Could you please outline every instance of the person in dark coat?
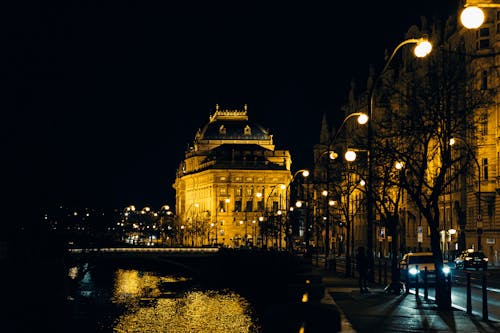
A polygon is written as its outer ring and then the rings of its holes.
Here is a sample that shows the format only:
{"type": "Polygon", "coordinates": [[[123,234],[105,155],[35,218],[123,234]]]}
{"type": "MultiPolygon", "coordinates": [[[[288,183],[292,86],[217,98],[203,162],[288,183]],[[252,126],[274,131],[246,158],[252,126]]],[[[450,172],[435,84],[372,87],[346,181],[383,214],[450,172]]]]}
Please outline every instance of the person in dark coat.
{"type": "Polygon", "coordinates": [[[367,256],[366,256],[364,247],[360,246],[357,250],[356,259],[356,263],[359,276],[359,284],[360,292],[365,293],[369,292],[368,287],[368,265],[367,256]]]}

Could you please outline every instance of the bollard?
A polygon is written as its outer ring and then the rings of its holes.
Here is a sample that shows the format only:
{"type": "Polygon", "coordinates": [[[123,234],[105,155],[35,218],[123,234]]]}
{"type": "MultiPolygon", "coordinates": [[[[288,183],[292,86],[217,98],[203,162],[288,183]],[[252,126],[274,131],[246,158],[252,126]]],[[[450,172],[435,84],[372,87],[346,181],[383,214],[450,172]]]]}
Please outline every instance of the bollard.
{"type": "Polygon", "coordinates": [[[382,278],[381,276],[382,272],[381,265],[381,261],[379,258],[379,267],[378,274],[379,272],[378,277],[378,282],[380,283],[382,282],[382,278]]]}
{"type": "Polygon", "coordinates": [[[384,261],[384,285],[387,285],[387,261],[384,261]]]}
{"type": "Polygon", "coordinates": [[[408,294],[409,294],[410,285],[409,278],[409,270],[407,269],[405,270],[406,278],[406,288],[405,293],[408,294]]]}
{"type": "Polygon", "coordinates": [[[450,301],[450,305],[451,307],[452,292],[451,294],[452,284],[452,279],[451,272],[447,274],[448,281],[448,285],[447,283],[448,291],[447,289],[448,293],[448,298],[450,301]]]}
{"type": "Polygon", "coordinates": [[[424,299],[427,300],[428,298],[428,273],[427,266],[425,266],[424,269],[424,299]]]}
{"type": "Polygon", "coordinates": [[[487,273],[486,268],[483,272],[482,277],[482,306],[483,320],[488,320],[488,312],[487,293],[487,273]]]}
{"type": "Polygon", "coordinates": [[[466,313],[470,315],[471,314],[472,314],[471,295],[471,273],[469,272],[466,273],[467,281],[467,286],[466,288],[467,298],[466,313]]]}
{"type": "MultiPolygon", "coordinates": [[[[419,273],[417,273],[415,276],[415,294],[417,298],[419,295],[419,273]]],[[[418,272],[418,266],[418,265],[416,265],[416,268],[418,272]]]]}

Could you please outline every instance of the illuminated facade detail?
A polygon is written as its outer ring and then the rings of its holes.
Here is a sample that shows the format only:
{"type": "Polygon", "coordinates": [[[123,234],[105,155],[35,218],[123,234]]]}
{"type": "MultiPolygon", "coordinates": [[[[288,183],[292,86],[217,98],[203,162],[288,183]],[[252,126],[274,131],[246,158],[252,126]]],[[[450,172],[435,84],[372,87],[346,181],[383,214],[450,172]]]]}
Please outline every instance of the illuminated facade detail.
{"type": "Polygon", "coordinates": [[[260,220],[274,210],[285,209],[287,200],[282,184],[287,185],[291,178],[291,157],[288,150],[276,150],[273,141],[273,136],[260,125],[249,120],[246,104],[242,110],[222,110],[216,104],[216,110],[209,118],[209,122],[196,133],[194,141],[186,151],[185,156],[178,169],[175,182],[177,223],[182,225],[184,231],[180,241],[183,245],[190,246],[212,245],[217,244],[230,247],[253,246],[277,246],[276,239],[265,234],[260,220]]]}

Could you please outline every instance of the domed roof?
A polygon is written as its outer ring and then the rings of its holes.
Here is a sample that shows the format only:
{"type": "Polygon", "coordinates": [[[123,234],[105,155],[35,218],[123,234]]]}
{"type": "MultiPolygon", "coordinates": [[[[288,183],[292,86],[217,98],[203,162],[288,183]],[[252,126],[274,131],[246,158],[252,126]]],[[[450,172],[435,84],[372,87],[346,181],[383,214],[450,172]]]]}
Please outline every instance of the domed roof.
{"type": "Polygon", "coordinates": [[[262,140],[268,140],[272,138],[268,131],[258,124],[248,119],[246,108],[242,111],[238,110],[219,110],[217,105],[216,111],[210,118],[210,120],[199,133],[197,136],[197,140],[262,140]]]}

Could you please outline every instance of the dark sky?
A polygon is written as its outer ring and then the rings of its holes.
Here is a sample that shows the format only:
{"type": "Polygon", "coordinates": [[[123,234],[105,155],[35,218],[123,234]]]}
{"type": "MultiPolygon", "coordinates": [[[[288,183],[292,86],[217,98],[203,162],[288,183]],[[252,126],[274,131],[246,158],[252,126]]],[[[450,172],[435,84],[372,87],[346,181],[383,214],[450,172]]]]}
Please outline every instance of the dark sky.
{"type": "Polygon", "coordinates": [[[67,0],[58,2],[28,1],[0,5],[0,70],[2,119],[1,124],[3,205],[14,211],[28,211],[60,204],[91,207],[114,207],[174,204],[172,185],[177,167],[188,143],[192,142],[196,130],[205,124],[217,103],[226,108],[238,108],[248,103],[250,118],[272,131],[277,147],[291,149],[294,171],[310,163],[312,145],[317,142],[323,112],[333,121],[339,118],[338,106],[345,101],[352,76],[364,83],[370,62],[381,68],[385,48],[392,50],[401,41],[410,25],[420,23],[420,16],[454,12],[459,1],[445,0],[413,1],[346,1],[338,8],[335,1],[178,1],[85,1],[67,0]]]}

